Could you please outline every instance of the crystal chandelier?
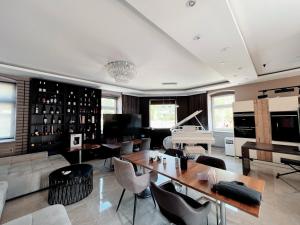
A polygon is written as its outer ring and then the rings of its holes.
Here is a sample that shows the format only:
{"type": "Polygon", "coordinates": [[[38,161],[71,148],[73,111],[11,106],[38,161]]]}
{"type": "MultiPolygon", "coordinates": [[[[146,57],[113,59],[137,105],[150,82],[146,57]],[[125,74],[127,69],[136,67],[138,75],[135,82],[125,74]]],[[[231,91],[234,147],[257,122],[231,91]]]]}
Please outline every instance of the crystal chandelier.
{"type": "Polygon", "coordinates": [[[116,61],[112,61],[105,65],[105,67],[109,74],[114,78],[116,82],[125,83],[129,82],[132,78],[133,79],[137,72],[136,73],[136,68],[134,64],[128,61],[120,60],[116,61]]]}

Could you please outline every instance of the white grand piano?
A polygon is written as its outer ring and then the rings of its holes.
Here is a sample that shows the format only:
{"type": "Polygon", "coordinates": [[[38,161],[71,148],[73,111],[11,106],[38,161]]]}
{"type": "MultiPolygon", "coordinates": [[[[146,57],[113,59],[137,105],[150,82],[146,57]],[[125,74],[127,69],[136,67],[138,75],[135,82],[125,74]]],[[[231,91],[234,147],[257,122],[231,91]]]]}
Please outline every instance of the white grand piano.
{"type": "Polygon", "coordinates": [[[207,151],[208,155],[211,155],[211,146],[215,141],[214,137],[213,136],[213,132],[205,130],[205,129],[197,117],[197,115],[201,113],[203,111],[201,110],[197,111],[195,111],[195,112],[179,122],[173,127],[170,129],[172,134],[171,139],[174,148],[179,145],[182,149],[183,148],[183,144],[185,144],[185,149],[187,153],[194,154],[201,154],[203,150],[204,149],[200,146],[196,146],[196,144],[207,144],[208,148],[207,151]],[[194,117],[199,124],[198,126],[188,125],[182,125],[191,119],[194,117]]]}

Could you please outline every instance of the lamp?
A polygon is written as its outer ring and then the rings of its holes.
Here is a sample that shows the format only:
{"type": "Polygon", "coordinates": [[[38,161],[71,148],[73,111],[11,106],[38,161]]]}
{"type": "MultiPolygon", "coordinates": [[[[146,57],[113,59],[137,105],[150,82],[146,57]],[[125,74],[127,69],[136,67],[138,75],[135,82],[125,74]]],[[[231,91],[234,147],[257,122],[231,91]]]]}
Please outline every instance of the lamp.
{"type": "Polygon", "coordinates": [[[108,73],[114,78],[116,82],[123,83],[127,83],[134,78],[137,72],[136,69],[135,65],[131,62],[123,60],[119,60],[117,61],[113,61],[106,64],[105,67],[108,73]]]}

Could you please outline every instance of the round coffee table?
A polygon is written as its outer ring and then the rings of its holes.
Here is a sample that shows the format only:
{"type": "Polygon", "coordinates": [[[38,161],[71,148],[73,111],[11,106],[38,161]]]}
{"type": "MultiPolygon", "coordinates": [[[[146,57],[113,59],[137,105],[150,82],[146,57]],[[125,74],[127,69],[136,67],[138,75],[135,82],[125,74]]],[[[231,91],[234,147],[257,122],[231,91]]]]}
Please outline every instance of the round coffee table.
{"type": "Polygon", "coordinates": [[[88,164],[76,164],[61,168],[50,173],[49,178],[49,184],[48,203],[52,205],[55,204],[59,204],[68,205],[80,201],[86,197],[92,192],[93,188],[93,167],[88,164]]]}

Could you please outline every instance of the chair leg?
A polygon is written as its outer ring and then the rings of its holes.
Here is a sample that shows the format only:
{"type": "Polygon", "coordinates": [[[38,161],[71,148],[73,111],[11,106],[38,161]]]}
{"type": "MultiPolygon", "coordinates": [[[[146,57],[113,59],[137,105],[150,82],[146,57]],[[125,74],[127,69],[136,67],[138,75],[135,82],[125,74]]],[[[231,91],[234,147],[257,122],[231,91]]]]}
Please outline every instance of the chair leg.
{"type": "Polygon", "coordinates": [[[119,201],[116,211],[118,211],[120,205],[123,197],[126,189],[124,188],[123,190],[120,198],[119,201]]]}
{"type": "Polygon", "coordinates": [[[137,194],[134,194],[134,205],[133,218],[133,225],[134,225],[135,221],[136,208],[137,194]]]}
{"type": "Polygon", "coordinates": [[[156,209],[156,204],[152,191],[150,187],[150,190],[153,201],[155,207],[156,209]]]}

